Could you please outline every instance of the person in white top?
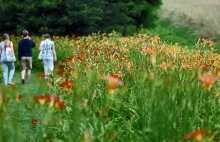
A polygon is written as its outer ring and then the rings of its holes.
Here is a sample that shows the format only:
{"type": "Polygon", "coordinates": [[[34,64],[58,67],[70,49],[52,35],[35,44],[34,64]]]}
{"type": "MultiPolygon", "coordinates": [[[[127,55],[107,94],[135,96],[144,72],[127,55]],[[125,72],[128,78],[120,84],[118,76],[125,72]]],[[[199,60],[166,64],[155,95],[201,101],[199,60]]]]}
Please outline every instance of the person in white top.
{"type": "Polygon", "coordinates": [[[1,61],[4,72],[3,74],[4,82],[5,85],[13,85],[13,84],[12,80],[14,75],[15,69],[15,67],[14,62],[8,62],[6,59],[6,48],[12,48],[13,53],[14,52],[13,47],[13,43],[10,41],[9,36],[6,32],[3,36],[3,40],[0,44],[0,51],[1,61]],[[9,77],[8,75],[9,72],[9,77]]]}
{"type": "Polygon", "coordinates": [[[47,79],[47,76],[51,74],[53,72],[54,66],[54,61],[56,61],[57,60],[55,48],[54,43],[55,42],[51,41],[50,36],[49,34],[45,34],[44,36],[45,40],[41,41],[39,50],[42,51],[42,58],[44,66],[44,69],[45,79],[47,79]]]}

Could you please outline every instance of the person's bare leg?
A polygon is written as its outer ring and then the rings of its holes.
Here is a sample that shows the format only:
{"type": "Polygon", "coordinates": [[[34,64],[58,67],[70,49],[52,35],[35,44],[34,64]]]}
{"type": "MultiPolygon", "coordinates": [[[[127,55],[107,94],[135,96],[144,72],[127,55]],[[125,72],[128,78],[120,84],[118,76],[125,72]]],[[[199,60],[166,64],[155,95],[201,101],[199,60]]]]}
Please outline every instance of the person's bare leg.
{"type": "Polygon", "coordinates": [[[31,69],[28,69],[27,72],[27,81],[29,84],[30,80],[31,74],[31,69]]]}
{"type": "Polygon", "coordinates": [[[22,83],[23,85],[25,82],[24,78],[25,80],[25,76],[26,70],[23,69],[21,72],[21,77],[22,81],[21,79],[22,83]]]}

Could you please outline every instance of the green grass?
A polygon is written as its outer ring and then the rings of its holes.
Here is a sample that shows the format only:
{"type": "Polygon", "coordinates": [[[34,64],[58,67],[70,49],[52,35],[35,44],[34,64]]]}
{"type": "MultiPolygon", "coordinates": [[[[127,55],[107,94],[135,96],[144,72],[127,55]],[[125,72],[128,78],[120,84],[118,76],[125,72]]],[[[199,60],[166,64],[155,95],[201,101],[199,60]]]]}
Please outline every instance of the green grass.
{"type": "MultiPolygon", "coordinates": [[[[4,120],[4,125],[1,126],[6,127],[0,130],[3,136],[3,137],[1,137],[0,141],[6,141],[4,142],[15,141],[19,142],[30,141],[43,141],[39,139],[42,138],[42,130],[37,127],[33,126],[32,121],[33,119],[38,118],[38,119],[41,117],[42,111],[38,106],[33,105],[32,97],[52,92],[48,87],[45,80],[40,80],[39,77],[39,73],[36,71],[32,71],[31,80],[30,84],[21,85],[21,78],[20,73],[21,72],[17,71],[16,72],[13,79],[15,86],[10,86],[6,87],[2,86],[2,90],[4,90],[10,100],[9,101],[7,108],[5,108],[7,111],[7,119],[4,120]],[[21,101],[20,102],[16,102],[15,100],[17,95],[19,95],[20,94],[23,96],[21,101]],[[9,132],[13,136],[9,137],[9,132]],[[6,131],[1,131],[1,130],[5,130],[6,131]],[[4,135],[6,136],[5,138],[4,135]]],[[[1,118],[0,121],[1,123],[1,118]]]]}

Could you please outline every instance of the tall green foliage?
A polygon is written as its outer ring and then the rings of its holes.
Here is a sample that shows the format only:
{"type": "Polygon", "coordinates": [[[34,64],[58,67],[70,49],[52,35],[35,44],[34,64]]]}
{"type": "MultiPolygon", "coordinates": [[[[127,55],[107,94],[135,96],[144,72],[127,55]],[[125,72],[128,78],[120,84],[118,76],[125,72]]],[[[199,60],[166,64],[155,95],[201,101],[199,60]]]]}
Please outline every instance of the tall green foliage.
{"type": "Polygon", "coordinates": [[[130,32],[128,31],[133,32],[141,27],[150,27],[154,26],[155,21],[157,18],[156,14],[156,10],[161,4],[161,0],[95,0],[37,0],[39,1],[31,0],[1,0],[0,3],[0,25],[1,23],[0,32],[13,32],[20,33],[23,29],[27,29],[33,33],[40,34],[47,32],[47,33],[60,34],[88,34],[94,32],[110,32],[113,30],[127,34],[130,32]]]}

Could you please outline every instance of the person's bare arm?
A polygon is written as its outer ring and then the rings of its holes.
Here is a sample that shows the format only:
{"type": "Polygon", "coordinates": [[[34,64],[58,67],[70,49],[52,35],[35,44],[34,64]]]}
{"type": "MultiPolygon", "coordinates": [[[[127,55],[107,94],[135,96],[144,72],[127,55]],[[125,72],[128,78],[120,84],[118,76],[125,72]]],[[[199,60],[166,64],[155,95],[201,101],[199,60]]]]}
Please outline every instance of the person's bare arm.
{"type": "Polygon", "coordinates": [[[40,44],[39,50],[42,51],[43,48],[40,44]]]}
{"type": "Polygon", "coordinates": [[[54,61],[58,60],[57,59],[55,47],[54,43],[53,46],[53,50],[52,48],[53,51],[54,61]]]}

